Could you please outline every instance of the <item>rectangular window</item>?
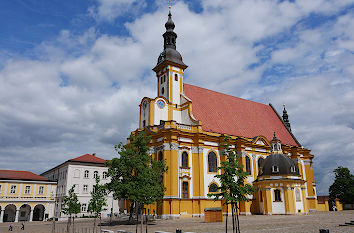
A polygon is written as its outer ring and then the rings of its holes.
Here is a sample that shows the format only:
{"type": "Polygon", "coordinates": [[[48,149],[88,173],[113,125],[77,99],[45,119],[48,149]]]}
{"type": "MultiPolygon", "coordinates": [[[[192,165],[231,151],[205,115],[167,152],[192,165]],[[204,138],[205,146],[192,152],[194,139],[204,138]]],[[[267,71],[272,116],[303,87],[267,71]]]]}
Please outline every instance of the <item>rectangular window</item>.
{"type": "Polygon", "coordinates": [[[25,186],[25,194],[30,194],[31,190],[31,186],[25,186]]]}
{"type": "Polygon", "coordinates": [[[10,194],[15,194],[17,189],[17,186],[15,185],[11,185],[10,192],[10,194]]]}
{"type": "Polygon", "coordinates": [[[0,183],[0,195],[2,192],[2,185],[0,183]]]}
{"type": "Polygon", "coordinates": [[[83,193],[88,193],[88,185],[83,185],[83,193]]]}
{"type": "Polygon", "coordinates": [[[183,182],[182,185],[182,198],[189,198],[189,187],[188,182],[183,182]]]}
{"type": "Polygon", "coordinates": [[[107,172],[103,172],[103,179],[107,179],[107,172]]]}
{"type": "Polygon", "coordinates": [[[86,212],[87,210],[87,203],[86,205],[85,203],[81,205],[81,212],[86,212]]]}
{"type": "Polygon", "coordinates": [[[41,195],[44,194],[44,186],[39,186],[38,193],[39,194],[41,195]]]}

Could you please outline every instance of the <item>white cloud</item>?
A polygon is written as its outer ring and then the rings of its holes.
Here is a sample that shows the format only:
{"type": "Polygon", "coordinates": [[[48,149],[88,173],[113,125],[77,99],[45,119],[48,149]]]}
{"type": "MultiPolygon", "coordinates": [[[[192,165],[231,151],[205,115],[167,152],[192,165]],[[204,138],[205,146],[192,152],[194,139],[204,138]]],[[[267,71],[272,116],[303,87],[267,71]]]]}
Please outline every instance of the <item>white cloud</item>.
{"type": "Polygon", "coordinates": [[[145,0],[98,0],[98,6],[89,8],[89,12],[92,16],[98,20],[110,21],[111,22],[117,17],[121,16],[127,13],[135,15],[137,13],[143,8],[147,5],[146,4],[145,0]]]}

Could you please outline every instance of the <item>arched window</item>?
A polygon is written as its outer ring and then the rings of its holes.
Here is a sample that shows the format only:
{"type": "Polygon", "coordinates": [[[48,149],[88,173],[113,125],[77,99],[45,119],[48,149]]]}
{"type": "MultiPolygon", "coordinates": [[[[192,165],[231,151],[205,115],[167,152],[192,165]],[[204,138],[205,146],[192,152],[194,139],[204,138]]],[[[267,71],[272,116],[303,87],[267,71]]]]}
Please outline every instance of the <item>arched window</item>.
{"type": "Polygon", "coordinates": [[[95,180],[98,176],[98,171],[94,171],[94,175],[93,177],[95,180]]]}
{"type": "Polygon", "coordinates": [[[263,202],[262,191],[260,191],[260,202],[263,202]]]}
{"type": "Polygon", "coordinates": [[[182,167],[184,168],[188,168],[189,167],[188,164],[188,153],[187,152],[183,152],[182,155],[182,167]]]}
{"type": "Polygon", "coordinates": [[[158,161],[162,161],[163,159],[163,153],[160,151],[158,154],[158,161]]]}
{"type": "Polygon", "coordinates": [[[209,172],[217,172],[217,157],[215,153],[215,151],[214,153],[213,151],[209,153],[208,156],[208,162],[209,172]]]}
{"type": "Polygon", "coordinates": [[[87,170],[85,170],[84,174],[84,178],[89,178],[89,171],[87,170]]]}
{"type": "Polygon", "coordinates": [[[178,81],[178,76],[179,75],[175,74],[175,81],[178,81]]]}
{"type": "Polygon", "coordinates": [[[258,174],[260,175],[262,172],[264,160],[263,157],[260,157],[258,160],[258,174]]]}
{"type": "Polygon", "coordinates": [[[162,87],[161,92],[163,96],[164,94],[164,87],[162,87]]]}
{"type": "Polygon", "coordinates": [[[297,202],[301,202],[300,189],[298,188],[295,189],[295,194],[296,200],[297,202]]]}
{"type": "MultiPolygon", "coordinates": [[[[76,169],[75,171],[74,169],[74,178],[79,178],[80,176],[80,170],[76,169]]],[[[59,178],[61,176],[61,172],[60,174],[59,178]]]]}
{"type": "Polygon", "coordinates": [[[102,178],[105,179],[107,179],[107,172],[103,172],[102,178]]]}
{"type": "Polygon", "coordinates": [[[279,189],[275,189],[274,192],[274,201],[279,202],[281,202],[281,191],[279,189]]]}
{"type": "Polygon", "coordinates": [[[249,174],[250,176],[251,172],[251,167],[250,160],[249,156],[246,156],[246,170],[247,174],[249,174]]]}
{"type": "Polygon", "coordinates": [[[214,183],[213,183],[209,185],[209,193],[213,193],[218,192],[218,185],[214,183]]]}

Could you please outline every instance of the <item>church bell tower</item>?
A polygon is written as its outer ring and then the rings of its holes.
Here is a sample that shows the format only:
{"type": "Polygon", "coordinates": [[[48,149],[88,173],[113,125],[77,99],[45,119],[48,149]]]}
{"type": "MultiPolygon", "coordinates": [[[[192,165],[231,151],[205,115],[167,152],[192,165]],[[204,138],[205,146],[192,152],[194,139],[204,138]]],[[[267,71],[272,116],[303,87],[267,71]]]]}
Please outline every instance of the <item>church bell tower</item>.
{"type": "Polygon", "coordinates": [[[184,70],[188,67],[185,63],[184,65],[181,54],[176,50],[176,43],[177,35],[174,31],[175,25],[172,19],[171,6],[170,9],[167,22],[165,24],[166,31],[163,35],[164,41],[164,49],[161,53],[158,58],[157,64],[153,70],[156,74],[157,80],[157,96],[165,98],[169,103],[174,104],[181,105],[181,95],[183,92],[183,76],[184,70]]]}

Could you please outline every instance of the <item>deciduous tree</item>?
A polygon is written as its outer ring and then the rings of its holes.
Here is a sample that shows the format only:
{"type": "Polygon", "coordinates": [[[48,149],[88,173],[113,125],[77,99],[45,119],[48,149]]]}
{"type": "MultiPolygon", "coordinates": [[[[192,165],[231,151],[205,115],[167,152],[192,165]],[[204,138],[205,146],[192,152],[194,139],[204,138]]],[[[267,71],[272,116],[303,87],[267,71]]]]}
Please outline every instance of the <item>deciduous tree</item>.
{"type": "MultiPolygon", "coordinates": [[[[150,154],[148,154],[150,138],[146,136],[144,132],[140,132],[135,137],[131,135],[126,145],[120,144],[115,147],[120,157],[107,162],[108,168],[109,166],[108,174],[111,178],[111,182],[107,184],[109,190],[113,192],[115,199],[127,199],[136,205],[142,207],[145,205],[155,203],[163,198],[165,190],[165,186],[163,185],[162,178],[163,174],[168,170],[163,160],[161,161],[154,160],[150,154]]],[[[142,211],[140,211],[136,207],[138,217],[139,211],[142,215],[142,211]]],[[[141,231],[143,226],[141,224],[141,231]]]]}
{"type": "Polygon", "coordinates": [[[75,186],[74,184],[68,192],[68,196],[67,194],[64,198],[62,210],[62,213],[69,215],[67,225],[67,232],[69,232],[71,222],[71,218],[73,221],[73,232],[75,231],[74,226],[74,219],[76,214],[80,213],[81,209],[81,204],[79,203],[77,195],[75,193],[75,186]]]}
{"type": "Polygon", "coordinates": [[[330,186],[329,191],[330,198],[333,200],[337,198],[339,198],[342,203],[346,203],[350,204],[354,203],[354,175],[351,174],[349,169],[345,167],[340,166],[334,170],[335,175],[335,179],[332,185],[330,186]]]}
{"type": "Polygon", "coordinates": [[[96,232],[96,220],[99,215],[100,218],[100,232],[101,230],[101,215],[100,215],[102,211],[104,206],[107,206],[106,197],[107,193],[105,185],[101,184],[100,183],[100,179],[97,175],[96,180],[96,182],[91,193],[91,198],[88,204],[88,211],[95,214],[94,223],[94,229],[96,232]]]}
{"type": "MultiPolygon", "coordinates": [[[[221,145],[223,149],[222,156],[225,156],[225,161],[221,162],[221,166],[217,169],[222,173],[214,176],[219,179],[221,184],[218,189],[219,193],[208,194],[209,196],[213,196],[215,201],[218,200],[223,200],[227,206],[228,205],[231,204],[232,216],[232,220],[233,232],[240,233],[239,220],[240,203],[249,201],[248,196],[254,193],[255,189],[252,185],[246,183],[245,181],[248,175],[244,170],[237,152],[230,143],[231,138],[227,136],[224,139],[224,143],[221,145]]],[[[227,220],[226,222],[226,233],[227,231],[227,220]]]]}

